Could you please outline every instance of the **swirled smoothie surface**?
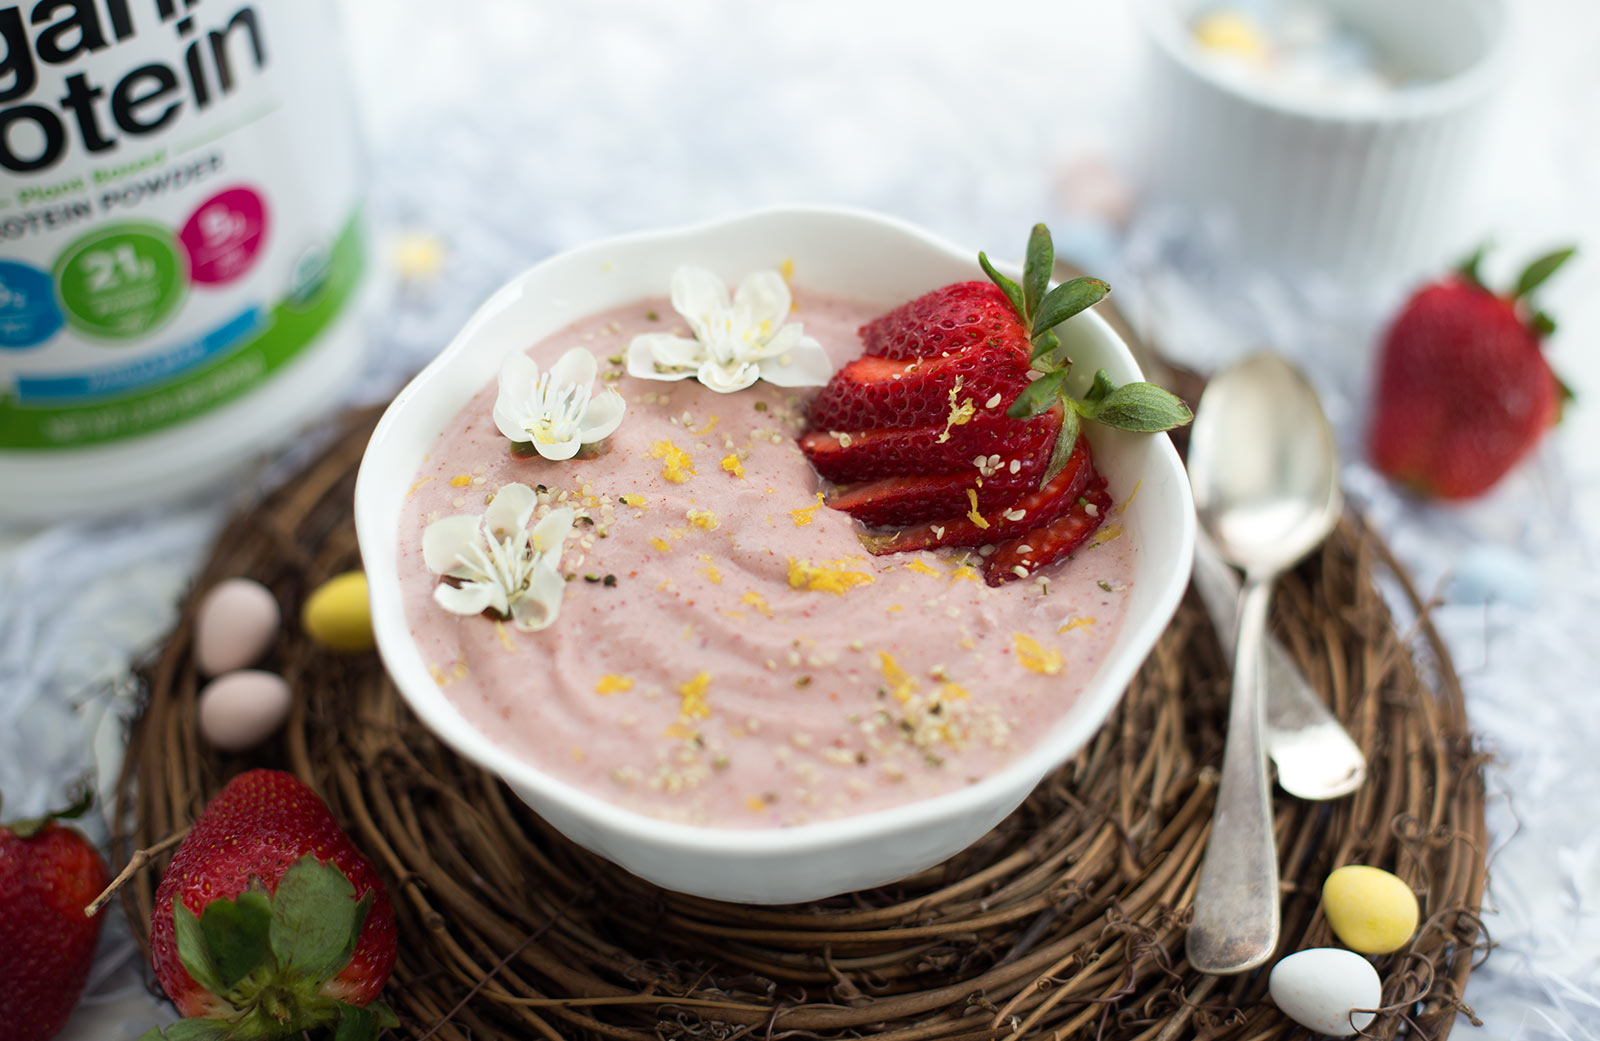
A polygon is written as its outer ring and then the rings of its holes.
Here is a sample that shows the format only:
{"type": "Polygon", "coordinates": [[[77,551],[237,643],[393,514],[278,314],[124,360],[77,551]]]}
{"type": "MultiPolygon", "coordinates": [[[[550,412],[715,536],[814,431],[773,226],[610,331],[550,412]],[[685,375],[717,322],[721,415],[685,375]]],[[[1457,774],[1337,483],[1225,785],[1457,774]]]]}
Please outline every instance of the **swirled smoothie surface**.
{"type": "MultiPolygon", "coordinates": [[[[970,784],[1012,760],[1050,729],[1096,670],[1122,621],[1134,552],[1114,516],[1076,556],[1035,579],[989,588],[978,577],[976,551],[868,555],[849,516],[820,505],[822,484],[795,444],[808,393],[759,383],[735,394],[716,394],[697,383],[638,380],[623,374],[622,358],[633,335],[680,326],[668,301],[655,298],[592,316],[530,347],[542,368],[576,345],[595,353],[604,379],[627,399],[626,416],[600,456],[559,462],[514,457],[491,417],[496,391],[492,381],[456,416],[420,469],[401,516],[400,561],[407,616],[418,647],[447,695],[484,734],[556,778],[633,810],[686,823],[745,829],[789,825],[886,808],[970,784]],[[482,512],[494,490],[513,481],[542,489],[540,502],[579,513],[560,566],[568,579],[558,621],[543,631],[525,632],[487,616],[458,617],[438,607],[420,549],[424,527],[443,516],[482,512]]],[[[878,310],[850,300],[797,292],[794,319],[823,344],[836,367],[861,354],[857,328],[878,310]]]]}

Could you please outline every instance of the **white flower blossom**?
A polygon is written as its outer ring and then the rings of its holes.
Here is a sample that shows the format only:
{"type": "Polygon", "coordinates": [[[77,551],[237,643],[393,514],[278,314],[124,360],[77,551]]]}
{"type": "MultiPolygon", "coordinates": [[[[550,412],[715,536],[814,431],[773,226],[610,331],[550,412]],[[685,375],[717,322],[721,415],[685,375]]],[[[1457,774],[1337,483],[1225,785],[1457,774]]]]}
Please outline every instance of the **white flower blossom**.
{"type": "Polygon", "coordinates": [[[576,455],[582,445],[597,442],[615,432],[626,408],[623,398],[611,388],[595,398],[592,385],[597,373],[597,364],[591,352],[579,347],[566,352],[548,371],[541,373],[538,364],[520,350],[511,351],[502,361],[493,418],[501,433],[514,442],[531,443],[540,456],[550,460],[566,460],[576,455]]]}
{"type": "Polygon", "coordinates": [[[566,584],[558,569],[565,540],[573,527],[574,513],[570,508],[552,510],[529,531],[528,526],[538,504],[537,493],[524,484],[514,483],[500,487],[483,515],[458,515],[438,519],[424,530],[422,545],[424,561],[429,570],[453,581],[442,581],[434,591],[435,600],[446,610],[459,615],[474,615],[488,610],[524,631],[542,630],[555,622],[566,584]]]}
{"type": "Polygon", "coordinates": [[[814,338],[805,335],[801,324],[785,324],[791,308],[791,294],[781,275],[771,270],[752,273],[743,280],[730,302],[728,288],[714,273],[697,267],[683,266],[674,271],[671,287],[672,306],[688,322],[694,338],[689,340],[670,333],[644,333],[632,339],[627,356],[629,374],[638,378],[673,381],[693,376],[710,389],[724,393],[742,390],[761,378],[777,386],[821,386],[827,382],[833,370],[824,350],[814,338]]]}

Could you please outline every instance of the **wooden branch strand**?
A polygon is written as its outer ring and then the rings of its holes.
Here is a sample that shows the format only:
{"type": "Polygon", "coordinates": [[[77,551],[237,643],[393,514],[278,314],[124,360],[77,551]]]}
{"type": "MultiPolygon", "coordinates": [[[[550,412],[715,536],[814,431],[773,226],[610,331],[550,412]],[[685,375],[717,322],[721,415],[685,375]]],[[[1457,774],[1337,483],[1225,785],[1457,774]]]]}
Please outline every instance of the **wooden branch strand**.
{"type": "MultiPolygon", "coordinates": [[[[120,896],[144,944],[159,872],[134,869],[134,861],[162,866],[171,845],[155,842],[188,822],[231,775],[258,765],[290,769],[317,789],[387,880],[403,944],[389,998],[403,1019],[396,1036],[410,1041],[510,1037],[604,1041],[827,1041],[871,1037],[895,1041],[992,1041],[1059,1037],[1159,1041],[1199,1035],[1219,1041],[1290,1041],[1300,1033],[1265,997],[1265,974],[1225,979],[1197,975],[1183,959],[1184,934],[1214,799],[1231,666],[1197,603],[1183,604],[1104,730],[992,833],[944,864],[887,887],[799,907],[749,907],[660,891],[563,839],[494,778],[444,748],[406,709],[374,658],[324,653],[289,626],[264,663],[291,680],[297,699],[285,732],[248,757],[218,754],[196,736],[192,624],[197,595],[234,574],[263,581],[291,616],[319,581],[359,565],[349,517],[354,471],[377,412],[359,413],[306,470],[227,525],[173,634],[142,674],[148,706],[134,730],[118,798],[133,824],[116,838],[133,868],[120,896]]],[[[1335,942],[1319,907],[1321,881],[1342,863],[1368,863],[1396,872],[1420,893],[1424,923],[1407,949],[1377,961],[1386,999],[1367,1036],[1445,1039],[1465,1005],[1469,975],[1491,946],[1480,919],[1488,848],[1480,754],[1473,749],[1459,681],[1421,600],[1375,534],[1349,517],[1321,552],[1281,583],[1273,629],[1368,754],[1373,781],[1353,798],[1312,805],[1279,796],[1275,805],[1284,879],[1283,952],[1335,942]],[[1374,583],[1375,572],[1394,580],[1417,614],[1401,632],[1374,583]]]]}
{"type": "Polygon", "coordinates": [[[93,917],[116,893],[125,884],[154,859],[156,855],[180,843],[189,834],[190,828],[186,828],[169,836],[152,846],[134,851],[126,865],[101,893],[83,909],[86,917],[93,917]]]}

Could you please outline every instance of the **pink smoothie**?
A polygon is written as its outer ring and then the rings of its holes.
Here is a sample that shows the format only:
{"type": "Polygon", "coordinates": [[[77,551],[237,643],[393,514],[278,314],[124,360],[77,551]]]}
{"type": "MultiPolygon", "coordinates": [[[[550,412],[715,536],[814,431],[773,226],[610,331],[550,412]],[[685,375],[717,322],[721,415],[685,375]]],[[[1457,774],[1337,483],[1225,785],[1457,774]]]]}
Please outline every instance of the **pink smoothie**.
{"type": "MultiPolygon", "coordinates": [[[[646,300],[583,320],[530,348],[543,368],[573,346],[587,348],[628,403],[625,418],[601,457],[560,462],[515,458],[490,417],[496,390],[491,383],[453,420],[421,468],[400,520],[402,582],[412,634],[447,696],[487,735],[556,778],[630,809],[679,822],[733,828],[779,827],[887,808],[970,784],[1012,760],[1048,731],[1095,672],[1123,619],[1135,548],[1122,536],[1115,509],[1091,545],[1037,577],[990,589],[977,575],[977,551],[868,555],[850,516],[818,505],[822,484],[795,444],[808,394],[760,383],[734,394],[718,394],[693,381],[645,381],[622,375],[621,358],[637,332],[685,330],[666,300],[646,300]],[[437,607],[420,548],[424,527],[441,516],[482,513],[493,490],[513,481],[545,489],[541,501],[576,508],[580,519],[560,565],[569,579],[557,622],[531,634],[486,616],[460,617],[437,607]]],[[[836,366],[861,354],[856,329],[878,310],[852,301],[797,292],[794,319],[823,344],[836,366]]]]}

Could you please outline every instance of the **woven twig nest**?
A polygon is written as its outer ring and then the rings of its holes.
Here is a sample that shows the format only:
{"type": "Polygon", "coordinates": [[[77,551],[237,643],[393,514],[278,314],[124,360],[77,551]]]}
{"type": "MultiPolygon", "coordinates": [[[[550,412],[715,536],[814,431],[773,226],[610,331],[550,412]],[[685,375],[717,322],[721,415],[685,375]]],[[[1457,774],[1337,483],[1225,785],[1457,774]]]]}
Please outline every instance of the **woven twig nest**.
{"type": "MultiPolygon", "coordinates": [[[[121,797],[138,823],[123,849],[147,846],[187,825],[231,774],[260,764],[290,769],[318,789],[388,880],[402,940],[390,996],[410,1038],[878,1038],[893,1041],[1035,1037],[1274,1039],[1299,1030],[1265,999],[1266,972],[1222,979],[1194,973],[1183,960],[1184,927],[1211,816],[1230,668],[1197,604],[1183,606],[1099,736],[988,837],[944,864],[891,886],[803,906],[767,908],[722,903],[661,891],[564,840],[491,777],[447,750],[403,706],[375,656],[341,656],[314,648],[293,620],[308,591],[332,575],[359,565],[350,514],[353,474],[376,414],[360,414],[332,449],[225,529],[196,591],[237,574],[273,589],[290,619],[268,661],[297,691],[292,717],[279,739],[244,758],[209,749],[196,734],[197,675],[191,653],[194,603],[145,675],[149,705],[133,736],[121,797]]],[[[1378,961],[1386,1008],[1367,1033],[1443,1038],[1455,1023],[1468,973],[1486,944],[1477,914],[1485,881],[1483,786],[1459,687],[1442,644],[1423,614],[1411,635],[1398,632],[1372,580],[1385,572],[1410,590],[1378,537],[1348,518],[1323,550],[1278,587],[1273,628],[1367,753],[1372,777],[1356,795],[1334,803],[1275,802],[1284,891],[1282,953],[1334,943],[1318,907],[1321,882],[1334,867],[1355,862],[1391,869],[1420,894],[1423,923],[1409,948],[1378,961]],[[1412,656],[1419,641],[1436,680],[1426,683],[1412,656]]],[[[145,872],[123,895],[141,935],[147,928],[158,872],[145,872]]]]}

